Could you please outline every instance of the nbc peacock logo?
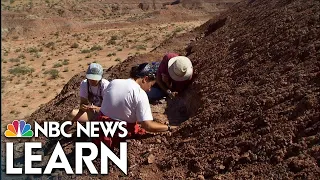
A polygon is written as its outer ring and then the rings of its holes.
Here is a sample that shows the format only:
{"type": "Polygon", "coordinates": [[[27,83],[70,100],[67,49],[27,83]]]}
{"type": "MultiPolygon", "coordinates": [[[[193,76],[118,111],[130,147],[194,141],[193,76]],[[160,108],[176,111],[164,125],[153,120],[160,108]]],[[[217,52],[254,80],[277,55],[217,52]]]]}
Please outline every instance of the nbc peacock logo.
{"type": "Polygon", "coordinates": [[[14,120],[12,123],[7,125],[7,130],[5,132],[5,136],[8,137],[32,137],[33,135],[33,131],[31,129],[31,125],[27,123],[23,120],[14,120]]]}

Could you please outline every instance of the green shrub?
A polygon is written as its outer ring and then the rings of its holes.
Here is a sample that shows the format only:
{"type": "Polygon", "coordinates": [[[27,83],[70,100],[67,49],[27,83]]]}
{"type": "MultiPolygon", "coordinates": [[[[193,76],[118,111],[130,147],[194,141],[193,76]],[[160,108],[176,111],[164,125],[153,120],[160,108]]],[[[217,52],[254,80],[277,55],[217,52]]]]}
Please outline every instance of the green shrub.
{"type": "Polygon", "coordinates": [[[34,72],[34,68],[29,67],[25,66],[19,66],[9,69],[9,73],[15,75],[20,75],[29,74],[33,72],[34,72]]]}
{"type": "Polygon", "coordinates": [[[18,58],[10,58],[9,61],[12,62],[20,62],[20,59],[18,58]]]}
{"type": "Polygon", "coordinates": [[[138,50],[146,50],[146,46],[144,45],[137,45],[135,46],[136,50],[140,51],[138,50]]]}
{"type": "Polygon", "coordinates": [[[84,49],[80,51],[82,52],[80,53],[90,53],[92,51],[88,49],[84,49]]]}
{"type": "Polygon", "coordinates": [[[31,47],[26,50],[30,53],[36,53],[40,51],[35,47],[31,47]]]}
{"type": "Polygon", "coordinates": [[[69,63],[69,59],[64,59],[62,63],[64,65],[68,65],[69,63]]]}
{"type": "Polygon", "coordinates": [[[49,74],[51,79],[55,79],[59,77],[59,71],[56,69],[51,69],[46,71],[45,70],[44,74],[49,74]]]}
{"type": "Polygon", "coordinates": [[[94,45],[93,48],[92,46],[90,50],[93,51],[98,50],[102,50],[102,47],[99,45],[94,45]]]}
{"type": "Polygon", "coordinates": [[[64,66],[63,65],[59,63],[55,63],[53,66],[53,68],[56,68],[64,66]]]}

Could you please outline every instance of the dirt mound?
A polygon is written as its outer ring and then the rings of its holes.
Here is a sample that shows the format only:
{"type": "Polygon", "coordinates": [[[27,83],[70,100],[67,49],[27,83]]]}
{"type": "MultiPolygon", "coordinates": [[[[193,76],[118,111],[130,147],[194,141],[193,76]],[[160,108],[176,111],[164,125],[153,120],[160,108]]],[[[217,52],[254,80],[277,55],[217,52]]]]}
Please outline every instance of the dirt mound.
{"type": "Polygon", "coordinates": [[[201,176],[227,179],[242,178],[305,178],[316,179],[320,174],[320,158],[319,154],[320,130],[320,65],[319,60],[320,56],[319,1],[261,1],[242,2],[242,4],[216,19],[206,23],[207,29],[202,38],[189,47],[190,57],[195,65],[195,70],[198,76],[191,89],[191,93],[196,93],[199,98],[190,99],[189,104],[197,104],[198,107],[193,108],[195,116],[186,123],[168,140],[172,146],[169,155],[159,163],[161,168],[171,178],[177,173],[193,177],[201,176]]]}
{"type": "MultiPolygon", "coordinates": [[[[106,72],[110,78],[123,78],[128,72],[132,65],[144,61],[152,61],[160,58],[168,50],[177,48],[182,54],[187,54],[194,64],[196,79],[186,93],[180,98],[187,102],[187,108],[191,118],[172,134],[160,135],[151,138],[130,141],[128,156],[130,168],[128,177],[123,177],[117,168],[111,168],[110,173],[106,178],[151,179],[184,179],[188,178],[209,179],[262,178],[291,179],[295,178],[306,179],[317,179],[320,175],[320,120],[320,40],[320,2],[315,0],[306,2],[301,0],[253,0],[243,2],[217,18],[211,20],[181,40],[173,38],[165,42],[150,54],[136,57],[131,57],[126,61],[106,72]],[[155,158],[153,163],[148,163],[148,159],[152,154],[155,158]],[[192,39],[192,43],[184,51],[184,46],[192,39]]],[[[77,103],[77,89],[84,74],[73,77],[64,88],[60,95],[38,111],[32,114],[29,120],[58,120],[77,103]]],[[[175,102],[168,101],[168,106],[174,106],[175,102]]]]}

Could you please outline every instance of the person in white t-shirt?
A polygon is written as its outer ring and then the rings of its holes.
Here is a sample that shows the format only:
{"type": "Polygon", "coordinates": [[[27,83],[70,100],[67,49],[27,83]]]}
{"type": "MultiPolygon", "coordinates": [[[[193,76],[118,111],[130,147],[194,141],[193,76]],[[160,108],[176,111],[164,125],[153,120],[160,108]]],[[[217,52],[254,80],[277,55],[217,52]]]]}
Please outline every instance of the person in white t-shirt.
{"type": "Polygon", "coordinates": [[[71,121],[73,122],[77,121],[81,122],[85,122],[90,120],[94,120],[98,117],[104,94],[104,93],[107,88],[109,84],[108,80],[102,78],[103,73],[103,69],[101,65],[96,63],[91,63],[89,67],[88,68],[86,75],[86,79],[81,82],[80,87],[80,109],[75,109],[70,113],[68,118],[73,120],[71,121]]]}
{"type": "MultiPolygon", "coordinates": [[[[162,132],[166,131],[171,130],[171,126],[163,124],[153,121],[153,118],[150,106],[148,97],[145,91],[150,91],[150,89],[156,80],[156,72],[149,63],[144,63],[139,65],[132,68],[130,74],[131,78],[127,79],[116,79],[111,81],[104,94],[102,105],[100,109],[100,115],[98,119],[100,121],[126,121],[127,125],[128,135],[134,138],[135,135],[143,135],[145,132],[145,130],[151,132],[162,132]],[[141,124],[142,128],[137,124],[137,123],[141,124]]],[[[119,146],[120,141],[125,140],[118,137],[101,137],[96,139],[92,141],[99,146],[102,140],[107,146],[111,147],[115,147],[119,146]]]]}

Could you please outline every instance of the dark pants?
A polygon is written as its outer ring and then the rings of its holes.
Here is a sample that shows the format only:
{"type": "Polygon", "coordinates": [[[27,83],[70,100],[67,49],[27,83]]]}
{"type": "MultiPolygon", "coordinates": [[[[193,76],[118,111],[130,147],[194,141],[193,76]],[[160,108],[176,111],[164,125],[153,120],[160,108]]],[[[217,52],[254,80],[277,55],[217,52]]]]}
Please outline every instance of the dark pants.
{"type": "Polygon", "coordinates": [[[166,93],[163,92],[161,88],[157,86],[154,86],[150,88],[152,89],[148,92],[147,93],[149,100],[150,101],[154,101],[162,99],[165,97],[166,97],[166,93]]]}

